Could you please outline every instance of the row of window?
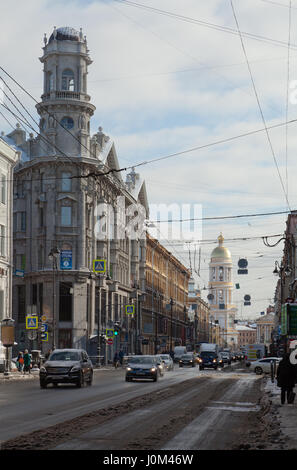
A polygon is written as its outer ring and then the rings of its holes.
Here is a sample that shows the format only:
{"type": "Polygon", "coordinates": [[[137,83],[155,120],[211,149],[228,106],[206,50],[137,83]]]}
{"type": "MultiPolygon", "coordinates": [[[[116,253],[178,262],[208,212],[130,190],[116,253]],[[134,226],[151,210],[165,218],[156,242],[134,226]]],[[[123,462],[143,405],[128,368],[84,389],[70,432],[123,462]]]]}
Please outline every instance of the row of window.
{"type": "MultiPolygon", "coordinates": [[[[20,212],[13,212],[13,231],[16,232],[16,231],[21,232],[26,232],[27,225],[26,214],[25,210],[20,212]]],[[[72,226],[72,206],[61,206],[60,219],[60,226],[72,226]]],[[[44,210],[42,206],[39,210],[39,227],[44,227],[44,210]]]]}

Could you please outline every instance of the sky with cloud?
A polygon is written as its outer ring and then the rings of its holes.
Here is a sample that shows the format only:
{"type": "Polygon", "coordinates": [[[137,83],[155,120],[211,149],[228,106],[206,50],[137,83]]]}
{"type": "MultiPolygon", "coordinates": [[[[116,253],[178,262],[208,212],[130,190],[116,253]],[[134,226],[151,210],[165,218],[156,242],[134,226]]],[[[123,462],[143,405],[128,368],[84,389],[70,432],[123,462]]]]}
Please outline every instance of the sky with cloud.
{"type": "MultiPolygon", "coordinates": [[[[54,27],[71,26],[86,33],[92,61],[88,76],[88,92],[96,109],[91,125],[92,134],[100,127],[114,139],[121,167],[204,145],[264,128],[239,36],[202,25],[201,22],[237,29],[230,0],[139,0],[140,4],[190,18],[185,21],[116,0],[73,1],[31,0],[27,2],[16,0],[1,10],[1,38],[0,45],[1,63],[38,101],[42,93],[43,78],[42,65],[38,59],[42,54],[44,32],[49,37],[54,27]]],[[[143,166],[137,169],[146,180],[149,203],[181,204],[202,205],[202,217],[208,217],[286,211],[288,207],[274,158],[278,166],[291,209],[296,209],[297,190],[295,186],[297,141],[296,136],[297,125],[293,123],[287,127],[287,167],[286,162],[286,126],[277,127],[268,131],[273,149],[273,155],[265,131],[143,166]]],[[[287,80],[288,68],[291,80],[297,80],[297,0],[292,0],[290,58],[288,67],[289,1],[247,0],[232,0],[240,30],[257,36],[257,40],[243,36],[243,41],[266,124],[270,127],[286,121],[287,80]],[[275,40],[266,41],[259,36],[275,40]]],[[[274,248],[265,247],[262,240],[232,241],[227,239],[283,234],[285,228],[286,215],[205,221],[202,225],[203,240],[215,240],[222,231],[234,262],[234,282],[240,282],[240,289],[233,292],[239,317],[257,318],[273,300],[276,280],[272,273],[275,260],[281,260],[283,243],[274,248]],[[240,257],[248,258],[249,272],[247,276],[237,276],[237,262],[240,257]],[[252,307],[243,306],[242,301],[245,294],[251,295],[252,307]]],[[[200,288],[207,287],[209,255],[216,245],[212,243],[201,245],[200,277],[193,273],[200,288]]],[[[167,248],[189,267],[189,252],[177,244],[170,244],[167,248]]],[[[191,255],[191,267],[199,270],[198,246],[194,263],[194,250],[191,255]]],[[[288,119],[296,119],[296,105],[289,103],[288,119]]],[[[19,94],[36,117],[34,102],[19,94]]],[[[0,130],[10,132],[9,125],[0,117],[0,130]]],[[[204,299],[208,292],[202,290],[204,299]]]]}

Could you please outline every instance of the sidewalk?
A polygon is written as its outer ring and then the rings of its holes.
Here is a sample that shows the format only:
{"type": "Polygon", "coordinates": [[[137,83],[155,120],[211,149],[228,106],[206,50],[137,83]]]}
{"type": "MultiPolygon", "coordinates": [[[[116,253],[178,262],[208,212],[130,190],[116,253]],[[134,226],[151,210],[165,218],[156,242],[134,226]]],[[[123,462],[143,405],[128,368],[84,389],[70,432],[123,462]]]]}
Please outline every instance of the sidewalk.
{"type": "MultiPolygon", "coordinates": [[[[280,424],[280,429],[285,438],[287,448],[291,450],[297,450],[297,406],[296,397],[294,404],[287,404],[281,405],[280,396],[280,389],[281,388],[277,387],[276,380],[272,383],[270,378],[268,378],[263,390],[267,393],[269,399],[272,403],[272,408],[276,418],[280,424]]],[[[296,393],[296,387],[295,390],[296,393]]]]}

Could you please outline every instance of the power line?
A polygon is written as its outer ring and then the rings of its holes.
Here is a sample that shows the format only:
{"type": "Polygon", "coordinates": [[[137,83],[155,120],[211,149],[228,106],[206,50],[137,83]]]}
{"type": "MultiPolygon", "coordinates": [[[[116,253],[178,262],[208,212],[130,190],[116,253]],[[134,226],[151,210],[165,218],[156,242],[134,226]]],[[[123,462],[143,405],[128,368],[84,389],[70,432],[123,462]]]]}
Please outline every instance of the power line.
{"type": "MultiPolygon", "coordinates": [[[[183,21],[189,23],[194,24],[235,35],[238,35],[238,31],[231,28],[200,20],[189,17],[182,15],[176,14],[165,10],[161,10],[156,8],[131,1],[125,0],[114,0],[124,5],[131,6],[153,12],[157,14],[169,17],[183,21]]],[[[281,41],[247,32],[242,32],[242,35],[248,38],[252,39],[269,44],[272,44],[284,47],[287,47],[287,43],[281,41]]],[[[291,43],[290,47],[296,49],[297,45],[291,43]]]]}
{"type": "Polygon", "coordinates": [[[263,112],[258,94],[253,76],[251,68],[249,62],[247,54],[243,40],[241,30],[240,30],[238,21],[232,0],[230,2],[237,28],[241,43],[242,48],[246,61],[250,77],[258,106],[263,123],[264,124],[268,142],[278,174],[288,207],[290,210],[290,205],[288,200],[288,196],[286,192],[282,178],[279,169],[275,154],[270,137],[267,127],[263,112]]]}
{"type": "MultiPolygon", "coordinates": [[[[289,102],[289,89],[290,67],[290,53],[291,31],[291,0],[290,0],[289,9],[289,15],[288,36],[288,41],[287,62],[287,75],[286,96],[286,121],[288,120],[289,102]]],[[[285,155],[286,177],[286,192],[288,196],[288,186],[289,188],[288,179],[288,127],[286,124],[285,131],[285,155]]]]}
{"type": "Polygon", "coordinates": [[[205,217],[199,218],[177,219],[173,219],[148,221],[148,223],[157,223],[176,222],[187,222],[191,221],[216,220],[230,219],[243,218],[252,217],[267,216],[284,214],[296,212],[293,210],[287,210],[285,211],[274,212],[262,213],[247,214],[235,215],[227,216],[205,217]]]}

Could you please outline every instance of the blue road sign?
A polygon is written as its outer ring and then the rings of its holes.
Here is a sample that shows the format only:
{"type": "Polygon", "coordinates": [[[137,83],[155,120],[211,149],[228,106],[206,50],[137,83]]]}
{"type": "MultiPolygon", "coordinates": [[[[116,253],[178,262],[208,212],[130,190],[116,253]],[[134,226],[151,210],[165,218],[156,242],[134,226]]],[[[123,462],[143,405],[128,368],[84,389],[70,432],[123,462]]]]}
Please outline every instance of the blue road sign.
{"type": "Polygon", "coordinates": [[[61,250],[60,255],[60,269],[63,270],[71,270],[72,268],[72,250],[61,250]]]}
{"type": "Polygon", "coordinates": [[[99,273],[105,273],[106,271],[106,260],[102,259],[96,259],[98,260],[93,260],[93,271],[99,273]]]}
{"type": "Polygon", "coordinates": [[[27,316],[26,319],[26,329],[38,329],[38,317],[36,316],[27,316]]]}

